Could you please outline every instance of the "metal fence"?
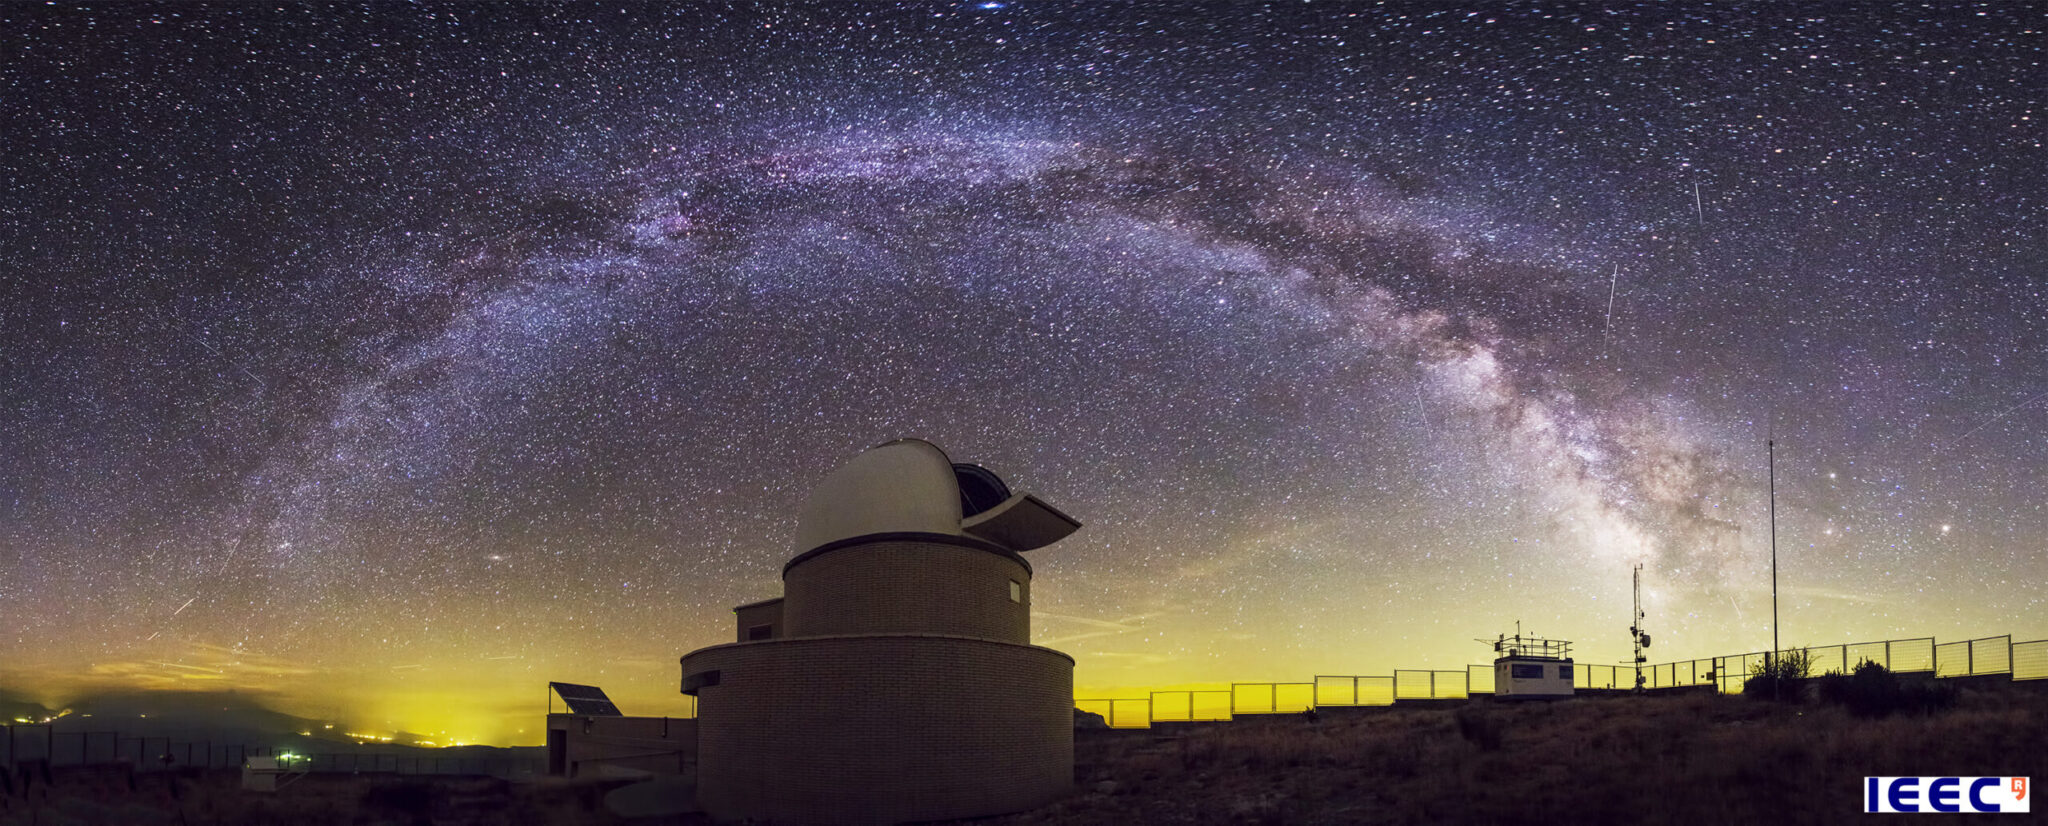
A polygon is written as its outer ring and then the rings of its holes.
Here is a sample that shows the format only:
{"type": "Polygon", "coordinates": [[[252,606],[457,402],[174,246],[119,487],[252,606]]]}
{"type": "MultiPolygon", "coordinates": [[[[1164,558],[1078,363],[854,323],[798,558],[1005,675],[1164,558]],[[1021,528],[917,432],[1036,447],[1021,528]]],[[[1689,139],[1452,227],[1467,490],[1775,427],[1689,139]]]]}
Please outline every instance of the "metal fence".
{"type": "Polygon", "coordinates": [[[2019,643],[2011,645],[2010,657],[2012,679],[2016,681],[2048,679],[2048,639],[2019,643]]]}
{"type": "Polygon", "coordinates": [[[138,771],[146,772],[190,768],[238,768],[248,757],[272,755],[271,747],[209,741],[184,741],[166,737],[128,737],[117,731],[57,731],[51,724],[15,724],[5,726],[5,736],[0,738],[0,763],[13,768],[25,763],[46,763],[53,767],[130,764],[138,771]]]}
{"type": "Polygon", "coordinates": [[[1076,709],[1100,715],[1110,728],[1147,728],[1153,720],[1150,697],[1144,698],[1075,700],[1076,709]]]}
{"type": "MultiPolygon", "coordinates": [[[[1389,675],[1318,675],[1310,682],[1231,682],[1228,689],[1161,691],[1144,698],[1080,700],[1075,706],[1102,714],[1112,728],[1143,728],[1154,722],[1227,721],[1238,715],[1294,713],[1327,707],[1391,706],[1398,701],[1467,698],[1496,691],[1494,668],[1490,665],[1470,665],[1464,671],[1400,669],[1389,675]]],[[[1937,644],[1933,637],[1914,638],[1783,649],[1777,656],[1806,655],[1812,676],[1848,672],[1868,660],[1898,673],[1930,673],[1938,677],[2008,675],[2015,681],[2048,679],[2048,639],[2016,643],[2008,635],[1937,644]]],[[[1651,689],[1711,686],[1724,693],[1739,693],[1745,681],[1773,658],[1769,651],[1642,665],[1643,687],[1651,689]]],[[[1635,686],[1636,667],[1578,662],[1574,669],[1574,688],[1581,690],[1627,690],[1635,686]]]]}
{"type": "MultiPolygon", "coordinates": [[[[2011,655],[2004,653],[2010,637],[1999,637],[1938,645],[1931,637],[1785,649],[1780,655],[1804,654],[1810,662],[1810,673],[1816,676],[1834,672],[1847,673],[1864,661],[1875,662],[1894,672],[1909,673],[1936,671],[1938,676],[1958,676],[1973,673],[2004,673],[2000,671],[1981,670],[2011,655]],[[1983,663],[1973,672],[1969,652],[1975,647],[1983,663]],[[1937,670],[1937,663],[1950,663],[1937,670]]],[[[1647,665],[1642,668],[1646,689],[1712,685],[1724,693],[1739,693],[1744,682],[1771,660],[1771,652],[1753,652],[1709,658],[1647,665]]],[[[1633,682],[1633,668],[1615,665],[1614,688],[1628,688],[1633,682]]],[[[1579,688],[1604,686],[1589,686],[1581,680],[1579,688]]]]}
{"type": "Polygon", "coordinates": [[[1392,705],[1395,699],[1395,682],[1393,676],[1344,676],[1329,675],[1315,677],[1317,706],[1383,706],[1392,705]]]}
{"type": "Polygon", "coordinates": [[[1150,717],[1151,722],[1193,722],[1230,720],[1232,714],[1231,699],[1234,692],[1227,690],[1178,690],[1152,692],[1149,699],[1150,717]]]}
{"type": "Polygon", "coordinates": [[[1316,704],[1316,683],[1231,683],[1231,711],[1233,715],[1246,714],[1300,713],[1314,708],[1316,704]]]}
{"type": "Polygon", "coordinates": [[[1935,650],[1935,672],[1938,677],[1970,676],[2011,673],[2012,643],[2009,635],[1941,644],[1935,650]]]}
{"type": "Polygon", "coordinates": [[[1618,666],[1581,663],[1575,663],[1574,674],[1574,688],[1579,689],[1624,689],[1632,686],[1632,670],[1618,666]]]}
{"type": "Polygon", "coordinates": [[[1494,665],[1472,665],[1467,667],[1467,690],[1469,694],[1492,694],[1496,692],[1496,675],[1494,665]]]}
{"type": "Polygon", "coordinates": [[[128,737],[117,731],[59,731],[47,724],[6,724],[4,736],[0,736],[0,764],[12,769],[25,765],[47,765],[53,768],[126,765],[142,773],[191,769],[239,768],[249,757],[289,757],[293,769],[314,772],[381,772],[403,774],[480,775],[514,777],[545,773],[544,758],[418,755],[347,752],[294,755],[274,747],[200,740],[187,741],[166,737],[128,737]]]}
{"type": "Polygon", "coordinates": [[[515,777],[531,776],[544,773],[544,760],[528,758],[436,757],[419,755],[332,753],[297,755],[286,763],[292,770],[316,773],[388,773],[404,775],[441,775],[515,777]]]}
{"type": "Polygon", "coordinates": [[[1468,670],[1448,671],[1426,670],[1396,670],[1394,675],[1395,699],[1463,699],[1469,697],[1467,682],[1468,670]]]}

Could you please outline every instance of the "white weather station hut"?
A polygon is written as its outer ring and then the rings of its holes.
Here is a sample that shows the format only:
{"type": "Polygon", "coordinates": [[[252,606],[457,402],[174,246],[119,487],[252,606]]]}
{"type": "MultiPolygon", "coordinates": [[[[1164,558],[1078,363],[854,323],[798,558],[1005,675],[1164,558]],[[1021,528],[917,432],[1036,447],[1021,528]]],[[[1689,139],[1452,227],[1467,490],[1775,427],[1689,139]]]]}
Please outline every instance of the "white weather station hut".
{"type": "Polygon", "coordinates": [[[1503,634],[1491,642],[1495,651],[1495,698],[1511,700],[1568,698],[1574,695],[1574,663],[1570,655],[1571,642],[1522,635],[1518,627],[1517,634],[1511,637],[1503,634]]]}

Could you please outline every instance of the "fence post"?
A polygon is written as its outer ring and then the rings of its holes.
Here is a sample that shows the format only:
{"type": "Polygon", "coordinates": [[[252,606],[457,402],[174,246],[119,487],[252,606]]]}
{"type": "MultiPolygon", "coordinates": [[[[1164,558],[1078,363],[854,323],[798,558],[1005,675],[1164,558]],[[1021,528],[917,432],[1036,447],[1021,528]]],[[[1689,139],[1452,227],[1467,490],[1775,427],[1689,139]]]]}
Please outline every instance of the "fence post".
{"type": "Polygon", "coordinates": [[[1966,675],[1974,674],[1974,641],[1965,643],[1966,659],[1966,675]]]}

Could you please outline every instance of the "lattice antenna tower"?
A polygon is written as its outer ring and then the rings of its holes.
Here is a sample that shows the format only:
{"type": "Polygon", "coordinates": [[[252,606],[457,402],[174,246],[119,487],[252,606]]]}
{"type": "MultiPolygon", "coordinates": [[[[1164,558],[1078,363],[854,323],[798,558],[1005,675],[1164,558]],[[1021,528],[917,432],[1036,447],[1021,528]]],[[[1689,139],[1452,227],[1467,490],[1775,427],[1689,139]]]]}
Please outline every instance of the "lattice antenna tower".
{"type": "Polygon", "coordinates": [[[1651,637],[1644,629],[1645,614],[1641,597],[1641,580],[1642,564],[1638,563],[1633,567],[1633,603],[1632,624],[1629,629],[1633,647],[1633,664],[1635,672],[1635,691],[1640,692],[1644,690],[1645,679],[1642,673],[1643,664],[1647,661],[1643,650],[1651,646],[1651,637]]]}

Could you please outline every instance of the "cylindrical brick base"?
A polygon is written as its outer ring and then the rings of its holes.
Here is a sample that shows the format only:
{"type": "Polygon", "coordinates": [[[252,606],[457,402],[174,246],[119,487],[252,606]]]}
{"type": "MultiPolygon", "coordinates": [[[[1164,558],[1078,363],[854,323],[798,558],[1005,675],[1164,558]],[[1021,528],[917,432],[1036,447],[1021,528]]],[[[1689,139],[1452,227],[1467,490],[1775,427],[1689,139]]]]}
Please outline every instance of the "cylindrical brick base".
{"type": "Polygon", "coordinates": [[[978,637],[1028,644],[1031,572],[1021,558],[972,547],[983,543],[962,539],[958,545],[935,541],[898,539],[864,542],[797,560],[784,572],[783,637],[855,634],[928,633],[978,637]]]}
{"type": "Polygon", "coordinates": [[[1052,649],[970,637],[906,634],[815,637],[722,645],[693,652],[682,660],[685,683],[699,686],[697,801],[712,817],[790,823],[888,823],[985,816],[1020,811],[1049,803],[1069,790],[1072,773],[1072,659],[1052,649]]]}

